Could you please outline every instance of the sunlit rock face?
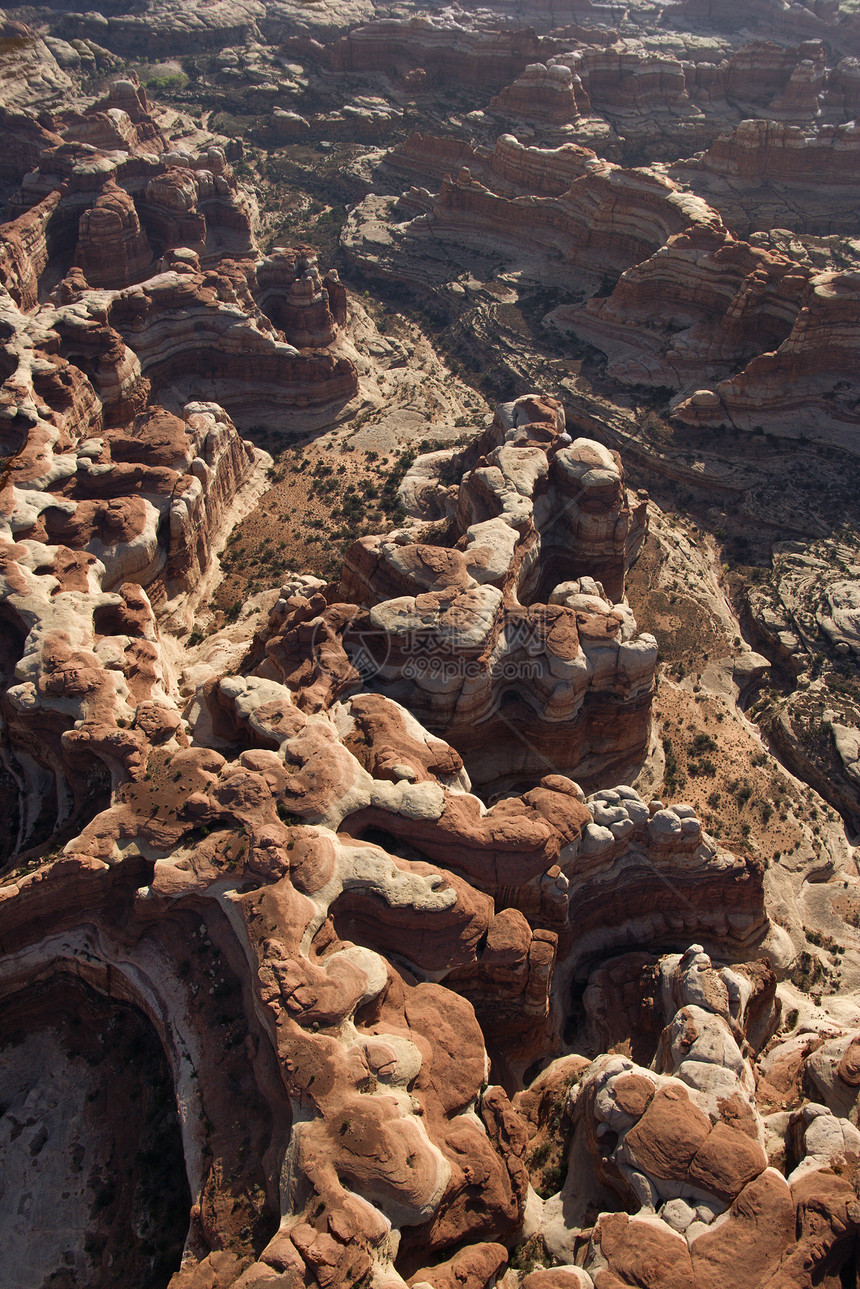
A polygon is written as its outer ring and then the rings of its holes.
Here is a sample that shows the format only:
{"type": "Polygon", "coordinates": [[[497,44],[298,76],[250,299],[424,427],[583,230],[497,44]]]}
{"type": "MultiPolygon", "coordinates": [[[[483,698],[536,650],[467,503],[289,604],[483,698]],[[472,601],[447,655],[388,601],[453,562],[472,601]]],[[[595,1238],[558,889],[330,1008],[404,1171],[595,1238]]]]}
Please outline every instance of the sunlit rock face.
{"type": "MultiPolygon", "coordinates": [[[[13,1000],[59,974],[84,980],[90,1010],[113,998],[145,1015],[168,1068],[179,1119],[171,1149],[171,1218],[151,1204],[136,1228],[186,1252],[170,1284],[237,1283],[249,1267],[290,1269],[294,1283],[398,1283],[464,1247],[491,1250],[520,1231],[528,1204],[527,1125],[501,1088],[559,1041],[571,979],[584,980],[595,962],[642,942],[667,947],[691,935],[740,957],[754,955],[766,931],[760,865],[732,857],[705,836],[690,807],[649,805],[630,787],[588,797],[565,771],[571,759],[597,779],[613,761],[642,755],[657,648],[638,631],[623,598],[624,575],[645,534],[646,501],[628,496],[618,455],[567,434],[558,401],[533,394],[500,407],[494,423],[453,467],[450,452],[418,459],[403,485],[404,504],[449,513],[448,543],[430,544],[425,520],[356,545],[336,586],[301,578],[285,588],[237,671],[214,670],[181,699],[161,621],[206,572],[213,534],[254,460],[216,404],[188,404],[182,419],[154,406],[83,441],[74,456],[55,452],[60,426],[37,420],[8,484],[9,518],[3,568],[4,686],[9,834],[0,905],[3,992],[13,1000]],[[462,669],[457,678],[473,705],[467,721],[427,674],[434,657],[462,669]],[[491,782],[524,784],[491,806],[470,789],[472,764],[491,782]],[[508,693],[529,695],[529,723],[518,722],[508,693]]],[[[86,1138],[104,1178],[105,1214],[72,1237],[74,1259],[110,1255],[121,1214],[137,1213],[148,1172],[135,1168],[136,1189],[116,1177],[124,1140],[86,1138]]],[[[30,1017],[16,1034],[16,1062],[27,1064],[48,1041],[30,1017]]],[[[76,1144],[56,1129],[52,1168],[67,1169],[76,1144]]],[[[43,1093],[51,1125],[68,1103],[52,1083],[43,1093]]],[[[126,1252],[132,1282],[149,1245],[126,1252]]],[[[70,401],[101,415],[95,393],[70,401]]],[[[28,1230],[15,1225],[9,1236],[30,1251],[28,1230]]]]}
{"type": "MultiPolygon", "coordinates": [[[[337,594],[356,604],[341,638],[348,658],[358,651],[368,659],[370,686],[398,700],[461,752],[473,782],[501,790],[508,784],[528,784],[550,767],[588,783],[599,781],[610,765],[630,767],[647,745],[656,650],[654,638],[640,635],[623,598],[624,575],[643,540],[647,522],[645,501],[628,495],[618,455],[587,439],[572,440],[565,431],[563,410],[555,400],[529,396],[499,407],[494,425],[456,466],[464,471],[459,490],[440,481],[450,464],[443,454],[418,460],[402,486],[414,509],[450,510],[449,545],[430,544],[420,523],[388,536],[364,538],[349,553],[337,594]]],[[[267,647],[276,666],[282,646],[275,639],[267,647]]]]}
{"type": "MultiPolygon", "coordinates": [[[[210,640],[188,632],[218,582],[218,551],[261,492],[269,459],[236,430],[254,413],[334,415],[361,392],[347,289],[307,245],[258,247],[257,206],[219,145],[185,150],[133,79],[118,78],[91,107],[62,104],[70,67],[99,35],[127,56],[170,57],[269,39],[325,77],[378,75],[409,103],[454,78],[485,94],[484,144],[414,132],[387,155],[384,172],[417,184],[389,223],[393,200],[373,194],[346,223],[344,255],[396,282],[421,281],[422,263],[500,247],[608,283],[595,300],[555,309],[555,324],[601,348],[619,385],[672,388],[676,416],[691,427],[790,415],[850,420],[856,274],[824,270],[764,243],[752,180],[762,173],[793,196],[816,174],[839,201],[850,195],[855,136],[845,122],[796,133],[798,120],[856,101],[853,67],[829,68],[819,35],[829,9],[710,6],[709,19],[755,23],[781,38],[725,53],[719,40],[674,41],[672,54],[609,29],[618,7],[534,0],[501,23],[486,12],[376,21],[363,0],[295,10],[288,3],[177,7],[167,1],[141,13],[59,14],[51,45],[18,24],[5,24],[2,180],[16,188],[0,236],[0,801],[0,1138],[4,1283],[186,1289],[404,1289],[781,1289],[849,1281],[856,1258],[860,1018],[850,998],[786,1018],[776,984],[793,966],[795,931],[767,918],[776,878],[750,844],[731,854],[686,801],[659,800],[646,789],[659,651],[627,603],[628,577],[649,532],[649,507],[594,417],[587,436],[565,421],[565,383],[503,402],[464,447],[418,455],[400,484],[397,527],[355,541],[333,581],[288,572],[210,640]],[[661,156],[687,140],[699,153],[688,166],[615,164],[659,126],[661,156]],[[750,213],[743,239],[714,193],[724,183],[750,213]],[[750,100],[773,115],[751,129],[741,110],[750,100]]],[[[847,658],[857,643],[857,594],[847,572],[819,605],[814,624],[847,658]]],[[[835,721],[845,772],[859,760],[851,728],[835,721]]],[[[788,623],[752,605],[790,655],[788,623]]],[[[281,109],[284,138],[311,124],[281,109]]]]}
{"type": "MultiPolygon", "coordinates": [[[[33,381],[45,380],[45,362],[54,365],[53,386],[92,388],[100,405],[81,417],[48,390],[36,407],[48,406],[80,437],[103,425],[125,425],[151,402],[176,401],[175,385],[181,385],[189,401],[221,400],[243,416],[284,406],[315,407],[346,403],[358,390],[352,359],[337,351],[337,339],[346,317],[346,293],[334,270],[321,276],[312,248],[278,248],[262,256],[255,242],[256,203],[240,185],[220,146],[193,153],[169,147],[151,115],[144,91],[129,81],[119,81],[88,112],[71,114],[61,137],[44,133],[45,145],[16,197],[17,216],[0,228],[0,306],[6,350],[0,399],[11,417],[17,415],[33,381]]],[[[21,117],[10,124],[17,137],[21,117]]]]}

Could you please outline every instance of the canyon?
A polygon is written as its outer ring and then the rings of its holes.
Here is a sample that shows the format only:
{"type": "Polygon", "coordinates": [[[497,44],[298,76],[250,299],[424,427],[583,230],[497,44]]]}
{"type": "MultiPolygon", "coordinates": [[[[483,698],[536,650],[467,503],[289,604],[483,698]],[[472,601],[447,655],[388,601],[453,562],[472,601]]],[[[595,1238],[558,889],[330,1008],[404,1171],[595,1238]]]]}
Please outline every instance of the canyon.
{"type": "Polygon", "coordinates": [[[194,12],[169,0],[111,4],[96,13],[37,6],[2,14],[0,201],[0,802],[0,1144],[4,1191],[2,1288],[244,1289],[277,1283],[292,1289],[840,1289],[860,1273],[860,759],[857,506],[860,25],[849,5],[528,1],[481,6],[219,0],[194,12]]]}

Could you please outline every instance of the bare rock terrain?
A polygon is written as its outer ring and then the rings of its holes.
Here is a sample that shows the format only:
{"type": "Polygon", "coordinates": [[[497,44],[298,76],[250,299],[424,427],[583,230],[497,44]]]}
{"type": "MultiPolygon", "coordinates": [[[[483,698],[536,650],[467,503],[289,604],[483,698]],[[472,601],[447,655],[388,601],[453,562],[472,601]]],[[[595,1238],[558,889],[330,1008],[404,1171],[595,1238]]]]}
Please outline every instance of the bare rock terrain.
{"type": "Polygon", "coordinates": [[[0,802],[0,1142],[4,1286],[345,1289],[806,1289],[853,1284],[860,1262],[860,879],[853,842],[860,818],[857,452],[859,23],[850,5],[527,1],[470,10],[441,4],[151,3],[80,14],[36,6],[2,15],[0,199],[0,802]]]}

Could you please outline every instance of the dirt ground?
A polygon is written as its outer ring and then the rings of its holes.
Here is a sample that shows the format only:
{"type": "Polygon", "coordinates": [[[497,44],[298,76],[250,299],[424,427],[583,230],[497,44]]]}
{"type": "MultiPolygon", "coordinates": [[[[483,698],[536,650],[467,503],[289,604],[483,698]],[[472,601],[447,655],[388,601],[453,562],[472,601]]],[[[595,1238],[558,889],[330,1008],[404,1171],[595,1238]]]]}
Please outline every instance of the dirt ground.
{"type": "Polygon", "coordinates": [[[800,954],[791,979],[799,988],[827,994],[860,986],[860,880],[854,851],[839,815],[808,785],[795,778],[773,753],[754,718],[772,680],[765,659],[752,653],[729,601],[729,580],[716,543],[690,520],[651,507],[651,531],[627,582],[627,594],[641,630],[653,632],[660,645],[652,751],[641,781],[648,791],[670,802],[689,801],[713,837],[730,851],[758,857],[764,865],[769,915],[789,932],[800,954]],[[735,682],[737,659],[761,663],[745,690],[735,682]]]}
{"type": "Polygon", "coordinates": [[[332,427],[320,429],[293,416],[288,435],[276,425],[242,426],[242,432],[273,457],[269,488],[232,535],[221,558],[223,577],[209,605],[199,615],[198,630],[205,633],[222,625],[248,597],[284,581],[289,574],[310,573],[327,579],[337,576],[346,549],[360,536],[393,528],[400,518],[395,489],[412,458],[410,454],[465,442],[483,430],[490,408],[483,396],[452,372],[416,323],[369,300],[352,300],[346,334],[337,347],[357,364],[361,391],[332,427]]]}
{"type": "Polygon", "coordinates": [[[781,767],[754,723],[756,684],[743,696],[732,680],[734,658],[750,651],[728,601],[715,544],[680,516],[661,514],[652,507],[652,527],[642,552],[628,578],[627,595],[640,629],[654,634],[660,647],[659,678],[653,711],[663,757],[663,788],[670,799],[685,798],[695,807],[709,831],[731,850],[756,852],[768,863],[789,859],[814,861],[817,840],[825,826],[839,830],[841,824],[835,811],[781,767]]]}

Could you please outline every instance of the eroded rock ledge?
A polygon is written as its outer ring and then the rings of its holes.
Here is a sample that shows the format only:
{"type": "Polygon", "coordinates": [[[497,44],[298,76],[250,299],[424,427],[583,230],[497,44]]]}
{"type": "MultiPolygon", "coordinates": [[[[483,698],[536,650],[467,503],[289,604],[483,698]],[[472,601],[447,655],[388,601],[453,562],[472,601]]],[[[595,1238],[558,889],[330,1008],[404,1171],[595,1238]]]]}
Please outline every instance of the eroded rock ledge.
{"type": "MultiPolygon", "coordinates": [[[[854,124],[803,129],[779,121],[749,120],[715,139],[710,149],[683,163],[625,168],[612,163],[574,139],[553,147],[524,146],[508,133],[499,136],[492,150],[416,133],[388,153],[388,170],[414,183],[399,199],[370,195],[352,211],[341,238],[345,255],[369,276],[451,299],[451,261],[466,254],[490,273],[490,256],[514,263],[552,261],[560,283],[580,299],[583,274],[593,275],[587,303],[563,304],[547,313],[544,323],[587,341],[607,354],[607,373],[621,384],[671,393],[670,416],[687,427],[713,426],[806,435],[853,450],[857,402],[856,368],[858,275],[853,254],[816,266],[793,238],[770,231],[790,215],[767,204],[775,182],[786,210],[798,204],[809,213],[808,230],[835,234],[848,228],[857,202],[857,145],[854,124]],[[812,172],[821,176],[810,192],[812,172]]],[[[461,295],[471,288],[466,274],[455,283],[461,295]]]]}
{"type": "MultiPolygon", "coordinates": [[[[144,91],[130,81],[117,81],[104,101],[82,115],[53,119],[64,138],[46,133],[37,166],[25,174],[16,201],[22,213],[0,229],[0,378],[0,402],[12,452],[22,447],[15,435],[39,417],[58,418],[75,400],[74,429],[79,436],[93,435],[105,425],[124,425],[152,401],[176,401],[176,387],[248,411],[326,406],[347,402],[358,391],[355,367],[335,344],[346,315],[346,294],[334,271],[322,278],[311,248],[280,248],[261,256],[254,240],[255,208],[219,147],[197,155],[169,149],[150,114],[144,91]]],[[[27,117],[11,123],[14,137],[27,117]]]]}
{"type": "MultiPolygon", "coordinates": [[[[165,408],[161,389],[207,363],[213,396],[228,398],[233,377],[289,404],[333,402],[354,390],[354,369],[336,350],[344,293],[303,248],[258,255],[251,211],[218,149],[198,158],[164,150],[140,89],[122,81],[98,110],[27,132],[20,156],[39,150],[2,241],[2,430],[6,441],[0,567],[3,854],[0,872],[0,990],[17,1062],[45,1061],[43,999],[59,996],[78,1020],[131,1008],[144,1056],[159,1039],[173,1089],[185,1176],[169,1189],[189,1214],[149,1234],[169,1247],[186,1231],[171,1289],[432,1285],[547,1289],[547,1277],[507,1269],[512,1250],[539,1239],[558,1264],[550,1283],[600,1289],[636,1284],[643,1251],[655,1286],[744,1285],[750,1269],[774,1289],[833,1276],[855,1256],[856,1200],[843,1171],[858,1162],[854,1013],[784,1039],[774,970],[788,966],[787,937],[765,917],[762,863],[721,849],[686,804],[644,799],[629,785],[648,744],[656,643],[639,631],[624,598],[625,575],[646,534],[647,499],[629,494],[618,454],[566,432],[560,403],[540,393],[506,404],[466,451],[419,457],[402,485],[403,526],[355,544],[336,584],[291,577],[244,653],[190,652],[167,629],[206,592],[217,550],[263,462],[213,398],[165,408]],[[559,1173],[543,1173],[549,1138],[559,1173]],[[821,1100],[800,1106],[803,1080],[821,1100]]],[[[607,211],[616,193],[636,192],[643,216],[621,251],[657,250],[697,204],[664,180],[598,167],[583,186],[607,211]]],[[[45,1137],[24,1137],[28,1151],[102,1165],[93,1140],[65,1141],[54,1103],[45,1137]]],[[[448,209],[494,220],[500,207],[464,180],[448,186],[448,209]]],[[[112,1250],[78,1229],[70,1253],[83,1278],[112,1250]]],[[[139,1067],[117,1070],[129,1102],[139,1067]]],[[[13,1223],[17,1250],[41,1238],[13,1223]]]]}
{"type": "MultiPolygon", "coordinates": [[[[417,518],[393,535],[356,544],[338,585],[289,584],[238,673],[211,675],[184,701],[144,584],[155,585],[145,544],[135,565],[121,542],[67,544],[47,530],[54,476],[29,480],[33,519],[25,537],[10,533],[4,552],[6,787],[17,836],[0,889],[3,996],[67,975],[144,1013],[160,1038],[171,1067],[192,1204],[183,1265],[171,1285],[448,1283],[468,1257],[475,1285],[505,1267],[505,1245],[525,1238],[540,1207],[527,1166],[530,1119],[509,1102],[529,1065],[558,1051],[575,995],[607,957],[646,945],[654,952],[697,941],[732,961],[754,959],[768,933],[759,863],[720,850],[687,806],[644,802],[632,788],[601,789],[589,797],[551,758],[564,730],[579,765],[586,739],[594,779],[613,772],[609,720],[591,711],[590,689],[612,705],[615,748],[645,734],[655,651],[623,603],[624,573],[644,534],[646,501],[628,497],[618,456],[589,441],[568,442],[559,403],[532,395],[500,408],[494,423],[454,465],[445,453],[418,459],[402,488],[408,508],[433,507],[435,525],[417,518]],[[411,709],[433,711],[398,622],[419,613],[449,662],[485,658],[467,689],[535,747],[544,764],[512,771],[532,786],[489,807],[472,792],[463,757],[481,762],[480,732],[464,753],[424,727],[411,709]],[[537,662],[527,728],[511,715],[486,659],[520,621],[538,624],[528,647],[508,645],[509,687],[523,659],[537,662]]],[[[236,439],[223,412],[189,407],[185,422],[151,411],[133,441],[142,468],[174,478],[204,432],[231,452],[236,439]]],[[[730,1131],[739,1187],[752,1183],[760,1159],[715,1103],[690,1108],[706,1138],[730,1131]]],[[[596,1272],[616,1255],[610,1219],[595,1231],[584,1265],[596,1272]]],[[[694,1173],[718,1215],[729,1202],[728,1182],[694,1173]]],[[[565,1225],[564,1256],[579,1261],[590,1227],[565,1225]]],[[[199,476],[200,505],[218,505],[218,471],[199,476]]],[[[661,1066],[644,1080],[666,1098],[675,1085],[661,1066]]],[[[492,757],[506,757],[499,726],[488,725],[492,757]]],[[[456,704],[440,704],[441,724],[457,732],[456,704]]],[[[772,977],[762,965],[748,970],[766,995],[772,977]]],[[[73,493],[63,522],[72,524],[84,503],[73,493]]],[[[540,1225],[552,1239],[551,1205],[540,1225]]]]}
{"type": "Polygon", "coordinates": [[[357,665],[373,689],[392,697],[462,752],[473,780],[500,792],[507,786],[533,782],[549,769],[577,775],[587,786],[641,759],[646,749],[657,646],[652,636],[640,635],[623,599],[624,573],[640,547],[646,528],[646,502],[627,493],[618,456],[590,439],[571,440],[564,430],[564,413],[557,400],[526,397],[500,407],[493,425],[460,461],[445,452],[418,459],[401,489],[412,511],[436,516],[384,536],[361,538],[349,552],[338,588],[326,592],[321,615],[312,602],[285,601],[273,614],[266,643],[267,672],[294,687],[299,705],[310,712],[342,695],[354,683],[357,665]],[[459,487],[444,483],[452,469],[466,472],[459,487]]]}

